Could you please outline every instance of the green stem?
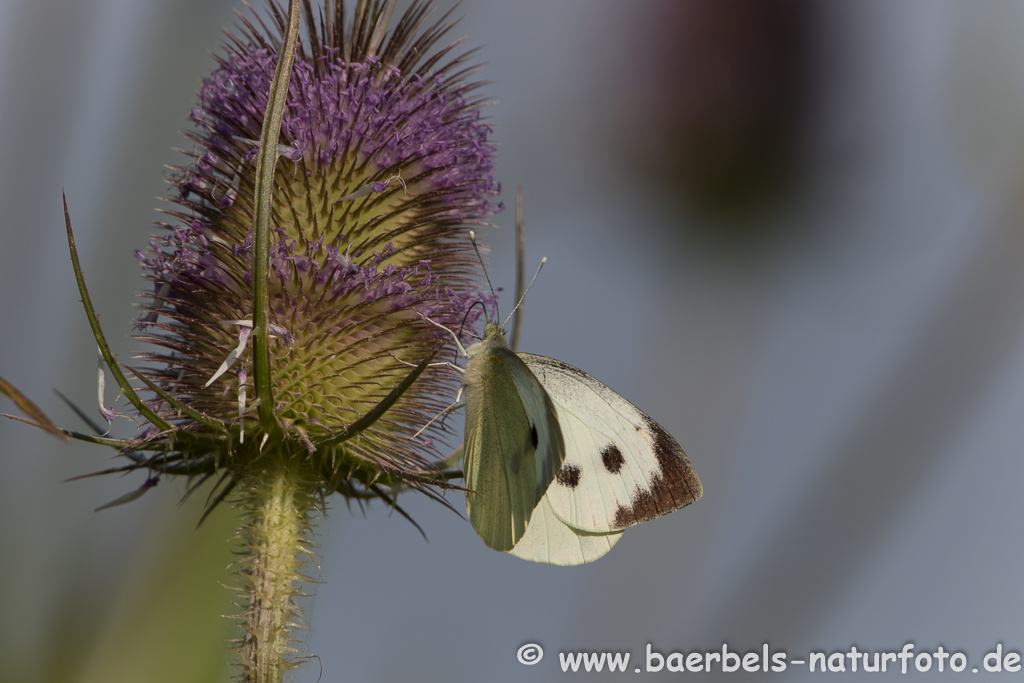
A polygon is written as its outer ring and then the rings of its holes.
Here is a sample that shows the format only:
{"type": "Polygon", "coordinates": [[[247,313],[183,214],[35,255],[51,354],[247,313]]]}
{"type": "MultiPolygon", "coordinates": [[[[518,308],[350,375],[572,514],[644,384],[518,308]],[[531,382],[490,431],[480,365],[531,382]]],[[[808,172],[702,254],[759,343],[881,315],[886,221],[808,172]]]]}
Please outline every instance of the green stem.
{"type": "Polygon", "coordinates": [[[246,600],[245,619],[246,632],[241,645],[242,663],[242,680],[248,683],[281,683],[287,670],[297,665],[293,630],[299,626],[299,610],[295,600],[301,595],[302,571],[309,553],[311,530],[311,516],[315,503],[308,493],[311,489],[304,476],[296,473],[295,463],[287,463],[277,454],[269,454],[264,460],[268,468],[245,482],[243,495],[248,511],[248,520],[243,532],[245,545],[241,578],[246,600]]]}

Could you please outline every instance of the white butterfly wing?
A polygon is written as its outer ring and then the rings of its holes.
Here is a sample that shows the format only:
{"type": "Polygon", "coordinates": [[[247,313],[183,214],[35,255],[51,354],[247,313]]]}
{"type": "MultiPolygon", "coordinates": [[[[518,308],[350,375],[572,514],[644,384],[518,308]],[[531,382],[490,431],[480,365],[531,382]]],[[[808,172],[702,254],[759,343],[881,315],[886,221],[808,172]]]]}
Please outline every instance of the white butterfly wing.
{"type": "Polygon", "coordinates": [[[618,541],[622,535],[622,531],[610,533],[592,533],[572,528],[559,519],[546,495],[535,508],[525,533],[510,552],[514,556],[530,561],[562,566],[573,566],[591,562],[605,555],[618,541]]]}
{"type": "Polygon", "coordinates": [[[556,406],[565,448],[565,459],[544,497],[556,517],[572,529],[601,534],[620,531],[635,524],[650,520],[691,504],[702,496],[701,483],[683,450],[667,431],[624,398],[597,380],[572,366],[550,358],[528,354],[518,355],[541,383],[556,406]]]}

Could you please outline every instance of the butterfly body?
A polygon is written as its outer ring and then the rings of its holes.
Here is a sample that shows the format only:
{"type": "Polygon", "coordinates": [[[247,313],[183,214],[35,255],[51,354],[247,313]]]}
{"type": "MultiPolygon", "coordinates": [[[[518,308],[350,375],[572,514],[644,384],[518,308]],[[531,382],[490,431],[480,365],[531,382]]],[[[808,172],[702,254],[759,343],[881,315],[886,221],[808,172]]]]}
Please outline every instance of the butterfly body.
{"type": "Polygon", "coordinates": [[[540,383],[519,356],[509,349],[504,334],[496,324],[488,323],[482,341],[469,347],[463,385],[466,401],[466,424],[464,448],[464,475],[467,488],[467,508],[469,519],[487,546],[501,551],[510,551],[524,534],[534,509],[543,497],[564,458],[564,447],[554,405],[540,383]]]}
{"type": "Polygon", "coordinates": [[[555,359],[511,351],[499,326],[489,322],[482,341],[466,349],[468,360],[463,383],[466,399],[466,432],[464,460],[469,518],[487,546],[533,561],[567,566],[593,561],[608,552],[626,528],[687,506],[703,495],[699,478],[677,441],[663,428],[621,396],[586,373],[555,359]]]}

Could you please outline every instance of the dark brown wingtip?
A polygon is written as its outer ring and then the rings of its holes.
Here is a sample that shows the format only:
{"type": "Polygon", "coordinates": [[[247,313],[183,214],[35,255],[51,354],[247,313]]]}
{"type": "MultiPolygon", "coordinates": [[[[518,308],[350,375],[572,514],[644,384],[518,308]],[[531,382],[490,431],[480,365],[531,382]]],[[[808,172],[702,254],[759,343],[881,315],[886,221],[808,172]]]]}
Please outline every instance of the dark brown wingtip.
{"type": "Polygon", "coordinates": [[[692,504],[702,496],[703,490],[699,479],[687,456],[678,443],[666,430],[652,420],[647,419],[646,426],[654,441],[654,452],[659,465],[659,473],[653,478],[650,490],[637,488],[632,497],[631,507],[621,506],[617,509],[614,521],[614,528],[623,528],[651,520],[692,504]]]}

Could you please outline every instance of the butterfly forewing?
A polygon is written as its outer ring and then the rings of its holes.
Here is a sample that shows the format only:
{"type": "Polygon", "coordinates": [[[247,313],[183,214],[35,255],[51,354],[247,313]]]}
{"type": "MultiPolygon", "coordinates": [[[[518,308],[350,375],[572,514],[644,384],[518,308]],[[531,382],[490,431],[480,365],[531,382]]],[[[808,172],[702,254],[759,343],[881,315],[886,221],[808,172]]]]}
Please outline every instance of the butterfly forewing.
{"type": "Polygon", "coordinates": [[[703,494],[700,481],[681,447],[668,432],[621,396],[596,379],[569,365],[553,359],[529,354],[518,354],[540,381],[556,406],[565,446],[565,458],[546,494],[554,514],[571,528],[598,533],[614,532],[668,513],[692,503],[703,494]]]}
{"type": "Polygon", "coordinates": [[[485,336],[483,341],[471,348],[464,381],[466,400],[466,424],[464,469],[467,492],[467,512],[474,527],[487,546],[502,551],[511,550],[524,534],[534,509],[561,465],[564,455],[563,441],[554,405],[535,376],[517,355],[508,350],[503,336],[499,331],[485,336]]]}

